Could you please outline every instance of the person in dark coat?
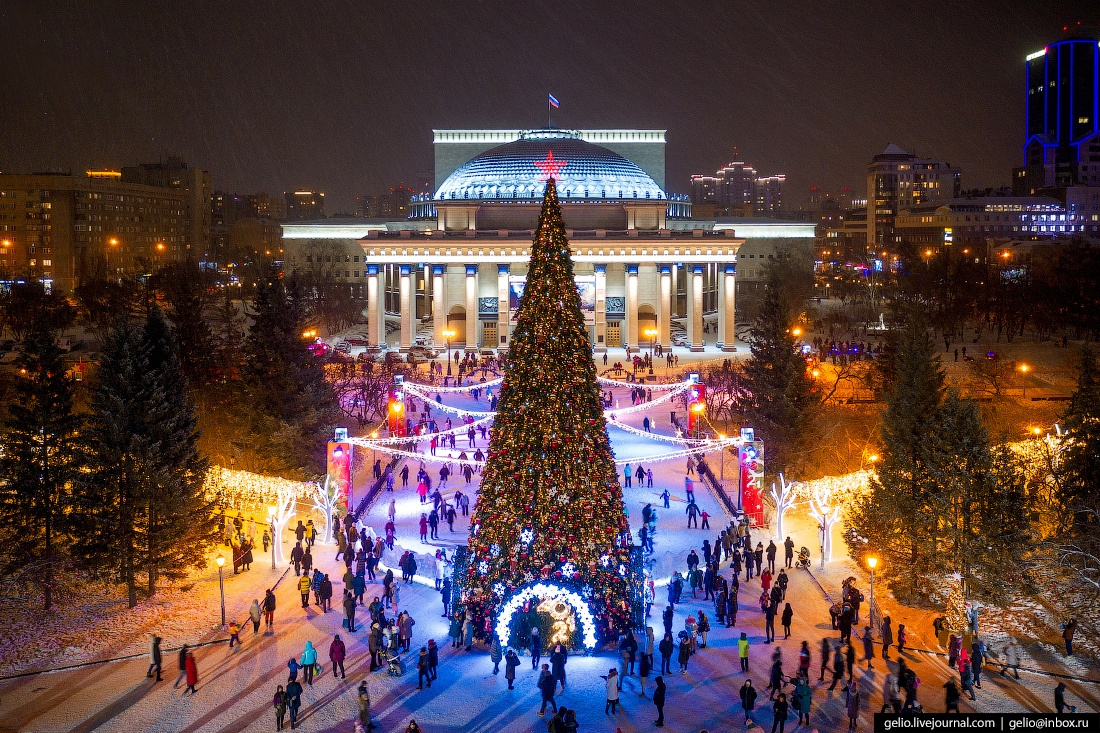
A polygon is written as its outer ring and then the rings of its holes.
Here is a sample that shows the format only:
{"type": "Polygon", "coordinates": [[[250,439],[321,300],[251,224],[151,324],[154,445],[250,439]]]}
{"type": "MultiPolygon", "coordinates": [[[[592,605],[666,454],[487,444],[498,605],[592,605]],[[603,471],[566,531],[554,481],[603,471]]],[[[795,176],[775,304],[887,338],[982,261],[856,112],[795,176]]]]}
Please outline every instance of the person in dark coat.
{"type": "Polygon", "coordinates": [[[147,673],[147,678],[152,677],[155,669],[155,682],[162,681],[162,663],[161,638],[154,634],[150,640],[150,664],[147,673]]]}
{"type": "Polygon", "coordinates": [[[291,729],[295,729],[298,716],[298,712],[301,705],[301,697],[303,690],[303,686],[295,679],[291,679],[288,683],[285,690],[285,698],[290,719],[291,729]]]}
{"type": "Polygon", "coordinates": [[[653,700],[658,712],[658,717],[655,723],[656,727],[664,727],[664,719],[663,710],[666,698],[666,686],[662,676],[658,676],[655,681],[656,687],[653,696],[653,700]]]}
{"type": "Polygon", "coordinates": [[[828,637],[822,639],[820,648],[821,660],[821,667],[819,681],[823,682],[825,673],[828,667],[831,654],[831,649],[828,637]]]}
{"type": "Polygon", "coordinates": [[[555,685],[560,682],[561,686],[561,692],[564,693],[566,680],[565,666],[569,655],[563,645],[557,643],[554,647],[550,655],[551,672],[555,685]]]}
{"type": "Polygon", "coordinates": [[[531,628],[531,635],[530,650],[532,657],[532,669],[537,669],[541,659],[542,643],[538,628],[539,627],[535,626],[531,628]]]}
{"type": "Polygon", "coordinates": [[[752,684],[751,679],[746,680],[739,692],[739,695],[746,718],[746,727],[749,720],[753,720],[753,713],[757,697],[757,693],[752,684]]]}
{"type": "Polygon", "coordinates": [[[664,628],[666,634],[671,634],[673,625],[674,613],[673,607],[670,603],[663,612],[662,617],[664,628]]]}
{"type": "Polygon", "coordinates": [[[781,621],[785,634],[785,639],[790,638],[791,634],[791,630],[790,629],[793,618],[793,610],[790,603],[786,603],[781,616],[781,621]]]}
{"type": "Polygon", "coordinates": [[[673,637],[670,633],[666,633],[664,637],[658,646],[658,650],[661,656],[661,674],[671,674],[670,666],[670,662],[674,647],[673,637]]]}
{"type": "Polygon", "coordinates": [[[508,683],[508,690],[514,689],[514,683],[516,676],[516,670],[520,663],[519,657],[513,649],[509,648],[506,653],[504,661],[506,666],[505,677],[508,683]]]}
{"type": "Polygon", "coordinates": [[[894,640],[893,635],[892,624],[890,616],[886,615],[883,619],[880,629],[882,646],[883,649],[882,654],[884,660],[889,660],[889,649],[894,640]]]}
{"type": "Polygon", "coordinates": [[[773,704],[773,720],[772,733],[776,733],[777,729],[780,733],[784,733],[785,724],[789,714],[789,705],[785,693],[780,693],[778,697],[773,704]]]}

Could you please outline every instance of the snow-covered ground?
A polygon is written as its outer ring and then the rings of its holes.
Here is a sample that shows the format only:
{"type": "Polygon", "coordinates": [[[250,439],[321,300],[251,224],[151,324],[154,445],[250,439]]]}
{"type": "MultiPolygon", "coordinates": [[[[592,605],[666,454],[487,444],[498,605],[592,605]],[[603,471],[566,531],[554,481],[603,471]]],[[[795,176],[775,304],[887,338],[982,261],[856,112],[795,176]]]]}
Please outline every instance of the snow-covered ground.
{"type": "MultiPolygon", "coordinates": [[[[469,731],[542,731],[546,722],[535,714],[540,700],[529,658],[524,656],[515,690],[509,692],[502,673],[494,677],[486,649],[450,650],[439,596],[430,580],[401,588],[401,606],[416,618],[412,653],[406,655],[406,669],[412,670],[418,648],[433,638],[441,646],[439,680],[429,689],[417,692],[415,670],[399,678],[370,672],[364,629],[342,633],[340,612],[320,613],[318,607],[301,608],[292,573],[276,589],[278,607],[274,632],[253,636],[250,625],[241,633],[245,644],[230,651],[224,643],[196,650],[200,681],[197,696],[185,696],[171,686],[176,677],[174,652],[165,653],[165,682],[154,685],[145,676],[147,661],[140,659],[0,682],[0,730],[41,731],[261,731],[273,728],[271,697],[277,684],[286,682],[286,661],[311,640],[320,650],[326,669],[304,696],[302,730],[351,732],[357,683],[367,679],[381,731],[402,731],[412,717],[426,733],[469,731]],[[327,659],[328,643],[336,632],[348,641],[347,681],[333,679],[327,659]]],[[[770,726],[772,716],[765,688],[773,648],[782,648],[785,672],[795,669],[799,642],[805,638],[813,649],[812,680],[818,680],[818,647],[823,636],[838,637],[830,628],[825,598],[804,570],[792,571],[788,599],[795,611],[791,639],[772,645],[764,643],[763,620],[755,602],[760,592],[758,578],[742,584],[737,628],[713,628],[708,647],[691,658],[687,675],[669,674],[665,724],[671,731],[728,730],[744,722],[736,694],[744,680],[736,660],[736,639],[743,630],[751,642],[750,675],[761,694],[756,721],[770,726]]],[[[226,636],[212,628],[220,620],[216,572],[207,571],[186,591],[167,592],[132,613],[113,606],[104,611],[83,600],[54,615],[33,614],[38,626],[19,625],[0,655],[7,671],[49,661],[51,666],[145,650],[143,632],[154,631],[164,637],[165,648],[226,636]]],[[[642,506],[651,501],[659,513],[654,576],[663,578],[674,569],[685,569],[686,552],[715,537],[727,520],[718,501],[698,482],[695,498],[711,515],[711,530],[687,529],[683,497],[685,462],[678,459],[652,464],[655,486],[623,489],[633,529],[639,528],[642,506]],[[658,496],[666,486],[674,498],[665,511],[658,496]]],[[[567,690],[557,703],[577,710],[582,731],[628,732],[651,728],[657,713],[650,700],[639,697],[636,677],[625,681],[620,714],[604,715],[604,674],[617,664],[617,654],[605,650],[593,656],[574,655],[569,661],[567,690]]],[[[469,520],[460,517],[452,534],[443,523],[439,540],[421,544],[416,525],[423,508],[412,487],[401,489],[381,496],[366,521],[381,533],[390,498],[396,499],[398,548],[413,549],[427,566],[436,546],[451,548],[465,541],[469,520]]],[[[979,710],[1050,710],[1054,679],[1026,672],[1021,682],[989,678],[973,707],[979,710]]],[[[269,556],[259,553],[251,572],[226,578],[228,616],[243,619],[246,606],[286,570],[271,571],[269,556]]],[[[787,530],[797,543],[815,550],[814,570],[829,593],[836,593],[841,579],[857,570],[838,558],[821,574],[816,563],[816,529],[798,509],[787,517],[787,530]]],[[[927,710],[942,710],[942,684],[950,673],[941,657],[914,650],[906,655],[923,682],[919,695],[927,710]]],[[[822,731],[846,727],[843,695],[815,682],[813,724],[822,731]]],[[[617,457],[635,459],[667,452],[671,444],[613,428],[612,438],[617,457]]],[[[864,697],[863,729],[881,704],[882,662],[877,659],[873,669],[856,671],[864,697]]],[[[341,597],[342,563],[334,561],[335,547],[317,546],[316,563],[333,577],[335,599],[341,597]]],[[[1069,697],[1087,709],[1100,709],[1097,686],[1069,681],[1069,697]]],[[[674,630],[682,629],[687,614],[703,609],[713,620],[712,602],[690,599],[690,592],[676,610],[674,630]]],[[[669,405],[657,405],[650,413],[657,430],[669,434],[669,405]]],[[[922,622],[914,620],[910,645],[928,649],[922,622]]],[[[650,621],[660,636],[661,589],[650,621]]],[[[1058,654],[1049,653],[1034,664],[1054,670],[1058,654]]],[[[470,397],[443,397],[449,403],[474,407],[470,397]]],[[[644,413],[623,418],[627,424],[640,428],[644,413]]],[[[452,476],[448,489],[466,489],[464,479],[452,476]]],[[[767,541],[767,530],[755,530],[752,541],[767,541]]],[[[621,406],[628,402],[626,389],[617,389],[621,406]]],[[[1084,672],[1059,666],[1060,671],[1076,674],[1084,672]]],[[[368,599],[381,589],[368,587],[368,599]]],[[[393,565],[396,552],[385,557],[393,565]]]]}

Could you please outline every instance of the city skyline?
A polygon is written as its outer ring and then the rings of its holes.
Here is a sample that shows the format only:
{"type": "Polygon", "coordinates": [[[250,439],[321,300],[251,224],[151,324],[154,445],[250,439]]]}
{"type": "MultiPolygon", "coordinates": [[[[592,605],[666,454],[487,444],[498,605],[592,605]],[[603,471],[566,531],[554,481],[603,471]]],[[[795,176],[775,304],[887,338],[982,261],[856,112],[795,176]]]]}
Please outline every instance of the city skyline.
{"type": "Polygon", "coordinates": [[[1061,24],[1096,19],[1080,2],[1039,6],[1003,8],[990,2],[912,17],[905,9],[850,6],[814,15],[796,7],[725,10],[633,5],[630,12],[565,4],[503,12],[492,6],[466,8],[456,22],[452,6],[424,4],[413,13],[334,2],[315,14],[288,5],[259,17],[240,7],[129,9],[110,3],[68,8],[5,7],[0,53],[9,72],[0,83],[0,117],[9,133],[0,143],[0,171],[13,172],[119,167],[179,154],[191,165],[210,170],[217,189],[274,194],[300,188],[326,191],[330,213],[354,211],[356,195],[431,175],[431,128],[532,127],[544,125],[548,90],[560,100],[553,124],[564,128],[625,127],[668,129],[668,191],[688,193],[691,174],[712,171],[738,153],[761,169],[788,175],[785,196],[793,208],[808,198],[811,184],[829,190],[861,184],[870,158],[889,144],[948,161],[962,169],[964,189],[1006,185],[1023,156],[1025,56],[1060,38],[1061,24]]]}

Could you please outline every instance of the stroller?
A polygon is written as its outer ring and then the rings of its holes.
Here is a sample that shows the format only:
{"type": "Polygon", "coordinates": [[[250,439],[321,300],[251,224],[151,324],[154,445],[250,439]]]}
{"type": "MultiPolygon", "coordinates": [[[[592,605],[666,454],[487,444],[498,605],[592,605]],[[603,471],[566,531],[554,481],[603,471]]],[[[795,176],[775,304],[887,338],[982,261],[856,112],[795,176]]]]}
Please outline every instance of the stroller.
{"type": "Polygon", "coordinates": [[[796,567],[805,569],[809,569],[810,565],[810,550],[804,546],[800,548],[796,564],[796,567]]]}
{"type": "Polygon", "coordinates": [[[402,676],[404,671],[404,666],[399,654],[394,652],[386,651],[382,653],[387,663],[387,672],[389,676],[398,677],[402,676]]]}

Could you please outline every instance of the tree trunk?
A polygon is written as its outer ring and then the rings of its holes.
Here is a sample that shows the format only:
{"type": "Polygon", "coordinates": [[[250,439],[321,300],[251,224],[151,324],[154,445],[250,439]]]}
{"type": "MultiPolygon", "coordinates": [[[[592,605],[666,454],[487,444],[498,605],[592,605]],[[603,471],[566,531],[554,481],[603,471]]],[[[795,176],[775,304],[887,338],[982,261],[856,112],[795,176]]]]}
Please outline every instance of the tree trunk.
{"type": "Polygon", "coordinates": [[[154,508],[150,500],[147,510],[148,514],[147,531],[147,538],[146,538],[148,550],[147,566],[148,586],[148,598],[154,596],[156,591],[157,568],[156,567],[156,545],[154,535],[154,508]]]}

